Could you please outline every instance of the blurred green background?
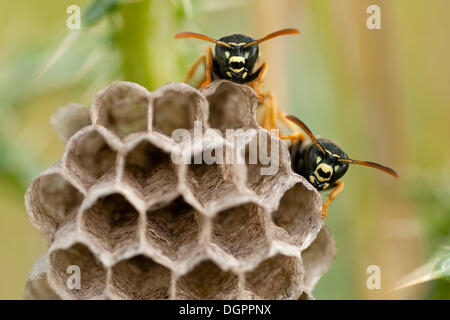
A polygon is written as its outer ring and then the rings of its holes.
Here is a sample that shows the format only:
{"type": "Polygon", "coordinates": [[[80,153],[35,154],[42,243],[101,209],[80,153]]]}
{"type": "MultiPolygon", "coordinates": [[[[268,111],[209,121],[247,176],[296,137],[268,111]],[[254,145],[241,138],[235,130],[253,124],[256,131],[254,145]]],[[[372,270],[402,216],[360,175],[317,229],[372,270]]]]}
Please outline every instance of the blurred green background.
{"type": "Polygon", "coordinates": [[[450,260],[450,149],[446,144],[450,135],[450,29],[448,15],[450,4],[449,0],[402,0],[390,1],[370,0],[241,0],[237,1],[179,0],[68,0],[12,1],[0,0],[0,202],[0,299],[20,299],[31,265],[46,249],[46,242],[28,221],[24,206],[24,193],[31,179],[61,157],[64,145],[50,126],[49,118],[58,108],[72,101],[89,106],[95,93],[115,80],[132,80],[152,90],[170,81],[182,81],[189,66],[208,44],[202,41],[173,39],[174,34],[181,31],[200,32],[216,38],[232,33],[243,33],[256,38],[285,27],[297,27],[303,34],[272,40],[261,45],[262,58],[270,64],[263,87],[275,92],[281,108],[299,116],[318,134],[333,138],[354,158],[376,161],[396,168],[402,177],[398,180],[363,167],[352,167],[344,179],[345,190],[329,209],[329,216],[326,221],[336,238],[338,253],[331,270],[319,283],[314,293],[317,299],[450,299],[449,271],[442,269],[437,279],[399,290],[392,290],[403,277],[432,259],[442,266],[450,260]],[[71,31],[66,28],[67,7],[74,4],[81,7],[82,31],[71,31]],[[367,30],[367,6],[377,4],[381,9],[381,30],[367,30]],[[368,265],[378,265],[381,270],[381,290],[369,290],[366,285],[368,265]]]}

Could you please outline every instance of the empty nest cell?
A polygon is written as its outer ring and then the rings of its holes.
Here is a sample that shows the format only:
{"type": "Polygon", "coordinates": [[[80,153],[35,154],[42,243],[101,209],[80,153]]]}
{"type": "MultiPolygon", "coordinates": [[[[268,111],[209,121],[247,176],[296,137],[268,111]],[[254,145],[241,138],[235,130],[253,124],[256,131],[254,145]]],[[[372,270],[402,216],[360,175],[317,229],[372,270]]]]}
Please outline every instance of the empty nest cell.
{"type": "Polygon", "coordinates": [[[82,133],[76,140],[72,140],[67,155],[65,165],[74,176],[82,183],[85,188],[88,188],[100,180],[107,180],[114,176],[115,172],[115,165],[117,153],[106,141],[104,137],[96,131],[88,130],[82,133]]]}
{"type": "Polygon", "coordinates": [[[285,158],[288,157],[287,151],[283,142],[279,139],[271,135],[265,130],[260,129],[254,137],[248,143],[245,148],[243,156],[247,165],[247,186],[261,198],[268,198],[271,194],[274,186],[278,184],[281,176],[286,176],[289,172],[289,164],[286,163],[285,158]]]}
{"type": "Polygon", "coordinates": [[[124,250],[138,243],[138,229],[139,213],[121,194],[115,193],[100,198],[89,208],[84,211],[82,215],[82,229],[90,235],[105,249],[110,252],[118,252],[124,250]]]}
{"type": "Polygon", "coordinates": [[[234,199],[239,198],[239,193],[234,183],[228,179],[231,179],[230,170],[232,170],[231,165],[219,164],[205,164],[207,163],[195,164],[193,159],[188,167],[186,180],[189,187],[194,196],[206,212],[210,213],[217,210],[226,203],[228,203],[234,199]]]}
{"type": "Polygon", "coordinates": [[[291,257],[280,254],[278,254],[260,263],[258,267],[249,272],[245,273],[245,290],[263,299],[272,299],[276,300],[281,299],[297,299],[301,293],[301,263],[299,259],[295,257],[291,257]]]}
{"type": "Polygon", "coordinates": [[[117,263],[112,269],[111,277],[109,282],[108,291],[113,298],[138,300],[161,299],[168,299],[170,294],[171,276],[170,270],[148,258],[141,255],[117,263]]]}
{"type": "MultiPolygon", "coordinates": [[[[301,258],[289,256],[308,247],[322,227],[319,199],[316,192],[291,171],[288,148],[276,137],[256,125],[255,112],[258,100],[252,89],[226,81],[215,81],[201,92],[185,84],[169,84],[152,94],[138,85],[126,82],[115,83],[101,92],[96,98],[90,114],[94,124],[90,125],[84,108],[82,117],[74,117],[78,124],[61,134],[68,141],[61,168],[56,166],[34,180],[27,194],[27,208],[33,221],[51,240],[47,276],[50,285],[63,299],[92,299],[101,298],[124,299],[235,299],[239,298],[292,299],[307,296],[330,263],[334,243],[322,231],[315,242],[303,253],[306,271],[304,276],[301,258]],[[166,139],[177,129],[187,129],[191,137],[196,119],[206,124],[209,103],[209,124],[214,130],[241,129],[233,135],[233,141],[224,139],[216,132],[189,146],[166,139]],[[245,135],[244,142],[231,154],[244,163],[207,164],[203,156],[221,141],[230,144],[245,135]],[[176,147],[179,156],[185,155],[191,163],[173,164],[170,151],[176,147]],[[198,151],[202,153],[201,164],[193,163],[198,151]],[[80,272],[80,286],[76,287],[75,274],[78,268],[80,272]],[[113,191],[103,183],[113,180],[113,191]],[[256,145],[256,161],[250,154],[256,145]],[[83,244],[70,242],[77,236],[83,244]],[[146,132],[149,128],[158,132],[146,132]],[[249,135],[247,129],[254,129],[249,135]]],[[[77,115],[74,108],[69,114],[77,115]]]]}
{"type": "Polygon", "coordinates": [[[147,211],[146,218],[146,231],[145,233],[147,242],[154,248],[158,249],[166,256],[173,260],[177,260],[188,256],[191,251],[196,248],[197,242],[198,229],[197,212],[190,205],[186,203],[182,197],[180,197],[160,208],[147,211]]]}
{"type": "Polygon", "coordinates": [[[329,269],[336,254],[336,247],[334,239],[328,228],[324,226],[320,231],[312,244],[301,253],[303,263],[305,271],[304,286],[307,289],[311,292],[319,280],[329,269]]]}
{"type": "Polygon", "coordinates": [[[153,120],[152,129],[165,135],[170,137],[175,129],[184,129],[189,130],[194,127],[194,121],[202,119],[200,106],[203,102],[201,100],[202,98],[196,90],[192,88],[188,90],[180,90],[180,88],[171,88],[169,84],[168,87],[163,87],[157,97],[153,101],[153,120]]]}
{"type": "Polygon", "coordinates": [[[28,192],[29,199],[28,203],[32,213],[32,221],[45,233],[47,237],[51,237],[54,233],[60,224],[64,222],[70,216],[76,214],[83,198],[82,194],[58,173],[51,173],[53,174],[43,175],[34,180],[28,192]]]}
{"type": "Polygon", "coordinates": [[[317,205],[314,204],[315,197],[311,194],[313,191],[306,189],[301,183],[297,183],[292,188],[285,192],[276,211],[272,213],[272,218],[275,224],[283,230],[282,238],[287,235],[287,240],[295,245],[303,248],[309,245],[313,238],[320,230],[322,223],[320,209],[317,205]]]}
{"type": "Polygon", "coordinates": [[[59,249],[52,252],[49,257],[49,270],[48,279],[56,286],[59,293],[64,292],[65,298],[78,299],[88,299],[97,298],[102,295],[106,284],[106,270],[86,246],[78,243],[67,249],[59,249]]]}
{"type": "Polygon", "coordinates": [[[147,130],[149,103],[149,96],[147,91],[143,88],[137,85],[125,82],[117,82],[103,90],[95,100],[94,107],[98,113],[97,124],[102,125],[117,135],[118,137],[123,138],[130,134],[147,130]]]}
{"type": "Polygon", "coordinates": [[[167,198],[167,194],[177,192],[177,186],[178,182],[177,177],[173,163],[171,159],[171,155],[146,140],[140,142],[137,146],[126,155],[125,162],[124,179],[127,182],[143,195],[146,200],[152,199],[155,201],[162,198],[167,198]]]}
{"type": "Polygon", "coordinates": [[[69,104],[59,109],[51,116],[50,121],[54,129],[58,134],[63,141],[67,142],[70,138],[73,135],[82,128],[91,124],[91,121],[89,112],[89,108],[83,106],[78,104],[73,103],[69,103],[69,104]]]}
{"type": "Polygon", "coordinates": [[[176,283],[176,299],[198,299],[202,300],[221,299],[225,300],[236,299],[238,296],[238,277],[231,272],[223,271],[213,262],[209,260],[205,260],[197,265],[188,273],[178,279],[176,283]]]}
{"type": "Polygon", "coordinates": [[[227,81],[219,81],[213,84],[213,92],[206,94],[209,105],[209,117],[208,121],[211,128],[218,129],[224,134],[226,129],[234,129],[256,127],[256,123],[254,122],[256,102],[251,101],[250,96],[254,99],[253,94],[251,94],[248,88],[233,84],[227,81]]]}
{"type": "Polygon", "coordinates": [[[265,215],[264,209],[257,205],[252,203],[247,203],[218,213],[212,221],[211,242],[227,253],[233,256],[242,264],[248,261],[253,261],[259,256],[263,256],[269,249],[270,244],[266,236],[265,215]]]}

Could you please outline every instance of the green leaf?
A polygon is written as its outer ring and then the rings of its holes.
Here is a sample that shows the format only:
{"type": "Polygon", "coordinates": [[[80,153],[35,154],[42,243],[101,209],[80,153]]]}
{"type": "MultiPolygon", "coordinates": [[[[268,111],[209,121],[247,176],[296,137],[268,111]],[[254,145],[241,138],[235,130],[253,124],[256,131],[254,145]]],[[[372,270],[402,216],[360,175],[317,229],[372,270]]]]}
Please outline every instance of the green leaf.
{"type": "Polygon", "coordinates": [[[450,249],[449,247],[445,247],[441,249],[440,249],[436,255],[437,259],[434,270],[438,273],[440,278],[450,281],[450,249]]]}
{"type": "Polygon", "coordinates": [[[95,24],[108,14],[115,10],[118,6],[121,0],[94,0],[91,4],[85,11],[83,15],[83,24],[87,27],[93,26],[95,24]]]}
{"type": "Polygon", "coordinates": [[[439,279],[450,281],[450,246],[445,245],[440,248],[437,251],[429,261],[416,269],[412,272],[407,275],[397,282],[396,286],[393,290],[397,290],[412,286],[414,285],[439,279]]]}

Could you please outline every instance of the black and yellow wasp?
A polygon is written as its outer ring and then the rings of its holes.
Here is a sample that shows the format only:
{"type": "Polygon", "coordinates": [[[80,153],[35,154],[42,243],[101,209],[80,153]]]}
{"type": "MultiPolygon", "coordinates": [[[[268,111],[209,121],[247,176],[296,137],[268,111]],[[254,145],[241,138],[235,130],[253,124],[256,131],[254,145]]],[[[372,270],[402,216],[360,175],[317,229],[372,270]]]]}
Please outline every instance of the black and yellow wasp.
{"type": "Polygon", "coordinates": [[[282,136],[281,139],[291,139],[293,143],[290,148],[291,154],[291,162],[293,171],[302,176],[307,180],[319,191],[330,189],[332,190],[327,200],[323,205],[322,210],[323,217],[327,216],[327,208],[331,203],[343,189],[344,183],[340,180],[348,170],[349,164],[355,164],[362,165],[378,169],[397,178],[398,176],[397,172],[390,168],[373,162],[356,160],[350,159],[346,153],[335,143],[328,139],[315,137],[310,130],[301,120],[289,114],[286,118],[301,127],[311,140],[309,143],[304,143],[304,136],[301,132],[288,136],[282,136]]]}
{"type": "Polygon", "coordinates": [[[184,82],[187,82],[191,79],[200,63],[205,62],[205,75],[200,87],[207,87],[213,79],[226,79],[237,83],[246,84],[253,88],[267,108],[262,126],[268,130],[277,128],[275,122],[278,117],[285,122],[284,115],[278,109],[274,101],[274,96],[270,93],[261,93],[260,89],[267,67],[267,63],[263,62],[258,68],[257,64],[257,60],[259,56],[259,44],[265,41],[279,36],[300,33],[297,29],[287,28],[269,34],[260,39],[256,40],[248,36],[237,34],[228,35],[216,40],[201,34],[190,32],[184,32],[176,34],[174,38],[195,38],[211,42],[215,44],[214,56],[211,47],[207,47],[206,53],[198,58],[189,70],[184,82]]]}

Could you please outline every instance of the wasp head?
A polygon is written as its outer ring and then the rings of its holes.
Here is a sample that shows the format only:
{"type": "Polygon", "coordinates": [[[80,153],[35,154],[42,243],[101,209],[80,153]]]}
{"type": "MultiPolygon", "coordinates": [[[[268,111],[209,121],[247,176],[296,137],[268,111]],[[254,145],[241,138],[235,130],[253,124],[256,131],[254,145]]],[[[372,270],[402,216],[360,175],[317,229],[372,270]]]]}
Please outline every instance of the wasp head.
{"type": "Polygon", "coordinates": [[[260,39],[256,40],[247,36],[239,34],[234,34],[223,37],[218,40],[213,39],[205,35],[191,32],[182,32],[175,35],[175,38],[195,38],[211,42],[216,44],[215,49],[214,65],[215,71],[219,73],[222,78],[241,83],[252,81],[254,76],[259,74],[249,75],[252,71],[259,54],[259,49],[258,44],[264,41],[283,35],[300,33],[297,29],[287,28],[271,33],[260,39]]]}
{"type": "Polygon", "coordinates": [[[313,186],[320,191],[329,188],[347,172],[349,164],[345,162],[342,162],[342,159],[348,159],[347,155],[341,148],[331,141],[326,139],[317,139],[318,143],[320,143],[325,152],[320,148],[314,144],[311,144],[305,155],[304,161],[306,169],[306,177],[313,186]]]}
{"type": "Polygon", "coordinates": [[[247,43],[256,41],[250,37],[238,34],[227,36],[218,40],[221,42],[226,43],[229,47],[218,44],[215,47],[215,58],[217,62],[220,74],[232,81],[237,82],[244,82],[249,74],[252,70],[255,64],[259,54],[259,48],[257,44],[246,47],[247,43]]]}

